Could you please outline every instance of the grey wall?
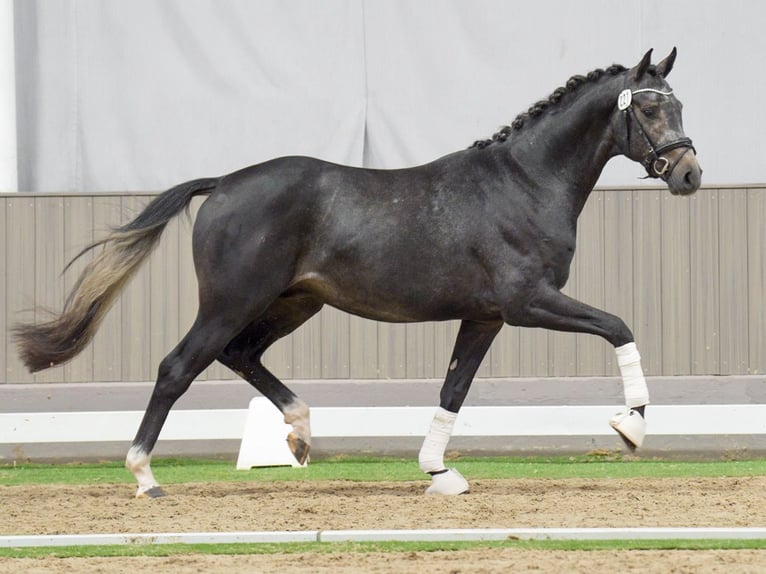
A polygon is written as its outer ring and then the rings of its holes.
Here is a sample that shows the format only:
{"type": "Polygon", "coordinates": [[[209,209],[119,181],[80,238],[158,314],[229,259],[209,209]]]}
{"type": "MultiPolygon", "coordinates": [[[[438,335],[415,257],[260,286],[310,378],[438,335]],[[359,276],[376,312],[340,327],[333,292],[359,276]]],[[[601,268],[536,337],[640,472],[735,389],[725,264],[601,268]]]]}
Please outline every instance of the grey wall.
{"type": "MultiPolygon", "coordinates": [[[[686,130],[695,142],[708,184],[723,185],[766,182],[765,108],[759,100],[766,89],[761,63],[766,53],[766,36],[762,32],[766,4],[757,0],[580,0],[516,1],[298,0],[287,3],[279,0],[109,0],[16,1],[16,23],[20,157],[20,189],[30,191],[156,191],[194,177],[220,174],[283,154],[306,154],[355,165],[401,167],[425,162],[487,136],[575,74],[616,63],[634,65],[647,48],[655,47],[658,59],[678,45],[679,59],[670,81],[685,106],[686,130]]],[[[637,185],[643,170],[626,160],[615,160],[606,170],[600,185],[637,185]]]]}

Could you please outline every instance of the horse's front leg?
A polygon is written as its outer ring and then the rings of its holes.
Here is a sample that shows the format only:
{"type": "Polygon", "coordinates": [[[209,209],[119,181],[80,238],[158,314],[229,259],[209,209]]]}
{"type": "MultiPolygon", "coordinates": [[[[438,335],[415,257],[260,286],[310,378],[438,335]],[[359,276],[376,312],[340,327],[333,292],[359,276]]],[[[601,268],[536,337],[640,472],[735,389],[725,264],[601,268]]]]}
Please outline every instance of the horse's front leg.
{"type": "Polygon", "coordinates": [[[614,346],[623,383],[626,409],[613,417],[609,422],[630,449],[634,450],[642,445],[646,431],[646,426],[644,409],[649,402],[648,390],[642,369],[638,350],[632,333],[622,319],[567,296],[554,288],[540,288],[536,297],[522,308],[513,310],[505,318],[508,323],[516,326],[535,327],[563,331],[587,333],[601,336],[614,346]]]}
{"type": "Polygon", "coordinates": [[[432,476],[432,482],[425,494],[461,494],[468,491],[468,483],[456,469],[447,469],[444,463],[444,454],[453,429],[457,414],[465,399],[475,374],[492,342],[502,326],[503,322],[481,323],[464,320],[461,324],[446,377],[441,391],[440,406],[435,414],[419,454],[420,469],[432,476]]]}

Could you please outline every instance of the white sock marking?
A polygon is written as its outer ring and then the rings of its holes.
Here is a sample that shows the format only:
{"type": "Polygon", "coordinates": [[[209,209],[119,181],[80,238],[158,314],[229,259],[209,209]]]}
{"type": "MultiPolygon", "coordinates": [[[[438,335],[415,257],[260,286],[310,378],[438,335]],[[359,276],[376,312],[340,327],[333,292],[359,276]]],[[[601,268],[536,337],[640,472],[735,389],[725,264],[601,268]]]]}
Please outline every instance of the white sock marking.
{"type": "Polygon", "coordinates": [[[285,408],[283,412],[284,418],[284,423],[292,425],[295,432],[307,445],[311,445],[310,414],[310,410],[307,404],[299,399],[295,399],[291,405],[285,408]]]}
{"type": "Polygon", "coordinates": [[[134,446],[129,449],[126,459],[126,466],[134,475],[138,482],[138,487],[136,495],[138,497],[152,488],[159,486],[154,477],[150,467],[151,455],[147,453],[139,447],[134,446]]]}

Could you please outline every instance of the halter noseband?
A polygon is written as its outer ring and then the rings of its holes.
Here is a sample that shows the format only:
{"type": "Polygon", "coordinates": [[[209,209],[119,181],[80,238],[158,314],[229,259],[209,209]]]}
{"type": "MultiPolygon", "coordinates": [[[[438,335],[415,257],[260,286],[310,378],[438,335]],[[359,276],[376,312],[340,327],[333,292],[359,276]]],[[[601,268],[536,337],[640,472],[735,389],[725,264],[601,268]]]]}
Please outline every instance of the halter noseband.
{"type": "Polygon", "coordinates": [[[647,144],[650,150],[641,162],[650,177],[657,178],[667,181],[670,177],[674,168],[683,156],[683,154],[671,165],[669,160],[662,155],[674,149],[684,147],[696,152],[691,139],[687,137],[656,147],[649,137],[640,121],[634,112],[632,105],[633,95],[640,93],[655,93],[666,97],[672,94],[672,90],[665,92],[657,89],[649,88],[634,90],[627,88],[618,95],[618,110],[625,112],[627,134],[628,150],[631,150],[631,118],[635,121],[640,133],[647,144]]]}

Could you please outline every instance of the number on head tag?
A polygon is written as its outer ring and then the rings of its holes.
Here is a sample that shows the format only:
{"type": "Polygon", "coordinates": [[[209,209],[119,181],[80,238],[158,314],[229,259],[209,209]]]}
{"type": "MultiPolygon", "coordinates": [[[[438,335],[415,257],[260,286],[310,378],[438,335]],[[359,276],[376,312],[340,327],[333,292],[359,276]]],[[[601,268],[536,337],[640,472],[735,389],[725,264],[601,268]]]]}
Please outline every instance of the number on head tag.
{"type": "Polygon", "coordinates": [[[632,99],[632,93],[630,89],[625,89],[619,94],[618,99],[618,108],[621,112],[625,110],[631,105],[632,99]]]}

